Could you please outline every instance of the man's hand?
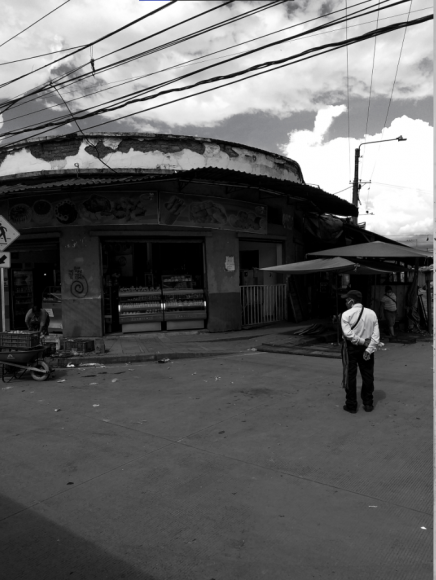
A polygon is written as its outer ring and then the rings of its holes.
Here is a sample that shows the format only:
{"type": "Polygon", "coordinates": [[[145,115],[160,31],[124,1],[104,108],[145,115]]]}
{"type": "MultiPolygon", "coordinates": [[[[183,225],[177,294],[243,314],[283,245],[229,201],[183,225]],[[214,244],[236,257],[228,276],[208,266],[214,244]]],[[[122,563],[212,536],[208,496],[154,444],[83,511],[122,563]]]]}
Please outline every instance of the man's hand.
{"type": "Polygon", "coordinates": [[[371,355],[370,354],[369,352],[365,351],[363,354],[363,358],[366,362],[367,361],[369,360],[371,355]]]}
{"type": "Polygon", "coordinates": [[[364,344],[365,347],[368,347],[371,341],[370,339],[365,339],[364,344]]]}

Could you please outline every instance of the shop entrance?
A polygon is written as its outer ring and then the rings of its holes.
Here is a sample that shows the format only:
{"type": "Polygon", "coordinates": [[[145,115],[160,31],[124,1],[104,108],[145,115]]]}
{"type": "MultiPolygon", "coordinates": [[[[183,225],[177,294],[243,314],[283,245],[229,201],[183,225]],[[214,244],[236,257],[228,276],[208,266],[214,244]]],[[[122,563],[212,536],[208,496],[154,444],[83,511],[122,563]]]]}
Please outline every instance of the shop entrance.
{"type": "Polygon", "coordinates": [[[7,327],[14,330],[26,330],[25,315],[33,304],[38,304],[47,310],[50,317],[49,331],[62,332],[62,309],[60,271],[59,244],[57,240],[33,242],[15,242],[11,248],[11,269],[7,272],[5,293],[6,323],[7,327]]]}
{"type": "Polygon", "coordinates": [[[103,240],[102,245],[102,255],[104,298],[104,321],[105,333],[121,332],[125,333],[134,332],[204,328],[207,315],[204,267],[204,245],[202,241],[172,240],[168,241],[154,240],[135,241],[103,240]]]}

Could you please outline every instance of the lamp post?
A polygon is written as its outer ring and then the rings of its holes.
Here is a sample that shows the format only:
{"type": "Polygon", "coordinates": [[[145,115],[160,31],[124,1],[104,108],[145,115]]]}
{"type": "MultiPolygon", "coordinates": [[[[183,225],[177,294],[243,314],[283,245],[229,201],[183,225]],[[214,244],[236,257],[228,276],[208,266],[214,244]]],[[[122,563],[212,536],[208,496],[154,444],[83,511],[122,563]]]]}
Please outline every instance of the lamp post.
{"type": "MultiPolygon", "coordinates": [[[[353,191],[352,204],[358,208],[359,198],[359,181],[358,174],[359,170],[360,148],[365,145],[378,143],[390,141],[406,141],[407,139],[400,136],[393,139],[389,139],[370,142],[365,142],[360,144],[355,150],[355,165],[353,185],[353,191]]],[[[353,217],[353,223],[357,226],[357,222],[358,216],[353,217]]]]}

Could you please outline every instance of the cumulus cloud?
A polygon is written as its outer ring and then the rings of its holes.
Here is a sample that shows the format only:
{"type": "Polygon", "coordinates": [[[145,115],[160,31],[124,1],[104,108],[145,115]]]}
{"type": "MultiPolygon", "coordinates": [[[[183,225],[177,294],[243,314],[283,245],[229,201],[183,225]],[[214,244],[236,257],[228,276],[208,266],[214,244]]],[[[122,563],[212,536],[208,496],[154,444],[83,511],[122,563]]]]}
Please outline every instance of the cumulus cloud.
{"type": "Polygon", "coordinates": [[[395,119],[384,131],[373,135],[366,135],[360,140],[341,138],[326,140],[326,135],[336,115],[346,111],[346,106],[322,109],[317,115],[313,131],[297,131],[289,133],[289,142],[282,147],[283,153],[300,163],[306,182],[315,184],[351,202],[352,197],[351,182],[354,176],[354,151],[361,143],[391,139],[402,135],[407,141],[389,141],[384,143],[362,146],[359,162],[359,176],[363,183],[360,192],[359,221],[367,222],[367,228],[382,235],[415,234],[431,231],[433,219],[432,203],[433,129],[428,123],[403,116],[395,119]]]}
{"type": "MultiPolygon", "coordinates": [[[[260,111],[283,117],[299,111],[315,111],[343,102],[346,92],[346,51],[341,49],[219,90],[139,115],[136,122],[147,124],[161,121],[171,126],[196,125],[213,126],[237,114],[260,111]]],[[[241,52],[308,29],[340,15],[325,17],[215,55],[206,56],[236,43],[246,43],[256,37],[318,17],[326,12],[326,5],[315,2],[301,2],[289,9],[285,4],[149,56],[96,75],[94,82],[110,90],[87,97],[72,104],[75,110],[102,104],[107,100],[121,97],[131,90],[140,90],[156,82],[173,79],[179,74],[220,62],[223,56],[233,56],[241,52]],[[118,87],[114,84],[139,75],[151,73],[155,75],[118,87]],[[187,65],[172,71],[159,72],[164,68],[177,64],[187,65]],[[194,65],[188,60],[201,56],[205,58],[194,65]]],[[[160,6],[161,2],[120,2],[116,0],[83,0],[79,3],[70,3],[6,45],[1,58],[17,59],[47,52],[47,47],[61,48],[83,45],[160,6]]],[[[96,68],[192,32],[248,10],[265,2],[235,2],[210,14],[108,57],[99,58],[112,51],[221,3],[201,0],[177,3],[130,28],[96,45],[93,52],[96,68]]],[[[402,98],[414,100],[431,95],[433,90],[431,72],[432,24],[427,23],[407,29],[395,90],[402,98]]],[[[330,32],[318,32],[217,67],[200,74],[201,78],[237,71],[261,62],[286,57],[325,43],[334,42],[375,29],[376,14],[350,21],[347,32],[343,25],[336,25],[330,32]]],[[[372,90],[374,96],[389,96],[392,85],[404,32],[401,30],[378,38],[372,90]]],[[[368,97],[374,40],[369,40],[350,47],[348,51],[350,95],[368,97]]],[[[3,37],[11,36],[56,6],[55,0],[34,0],[24,8],[14,0],[3,0],[3,37]]],[[[9,98],[25,92],[50,79],[59,68],[56,64],[2,89],[2,98],[9,98]]],[[[59,54],[0,67],[0,83],[58,59],[59,54]]],[[[380,14],[379,26],[406,20],[408,5],[400,5],[380,14]]],[[[66,67],[84,66],[88,71],[91,54],[88,49],[64,62],[66,67]]],[[[412,19],[429,13],[424,0],[414,0],[412,19]]],[[[89,81],[77,84],[75,90],[87,95],[92,92],[89,81]]],[[[344,9],[343,0],[332,0],[327,4],[330,11],[344,9]]],[[[124,109],[107,116],[113,119],[130,111],[124,109]]],[[[181,86],[199,79],[193,77],[176,83],[181,86]]],[[[160,97],[151,104],[166,102],[170,98],[160,97]]],[[[134,111],[147,107],[135,105],[134,111]]]]}

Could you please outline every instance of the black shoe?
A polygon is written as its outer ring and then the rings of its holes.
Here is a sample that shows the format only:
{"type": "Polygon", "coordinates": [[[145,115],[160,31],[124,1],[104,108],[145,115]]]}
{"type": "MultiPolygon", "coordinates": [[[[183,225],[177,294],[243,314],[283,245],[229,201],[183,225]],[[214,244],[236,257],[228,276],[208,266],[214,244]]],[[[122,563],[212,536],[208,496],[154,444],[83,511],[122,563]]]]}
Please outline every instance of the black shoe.
{"type": "Polygon", "coordinates": [[[357,409],[355,409],[349,408],[346,404],[345,406],[344,404],[343,409],[346,411],[353,414],[357,413],[357,409]]]}
{"type": "Polygon", "coordinates": [[[373,405],[364,405],[363,407],[366,412],[370,412],[374,410],[374,409],[373,405]]]}

